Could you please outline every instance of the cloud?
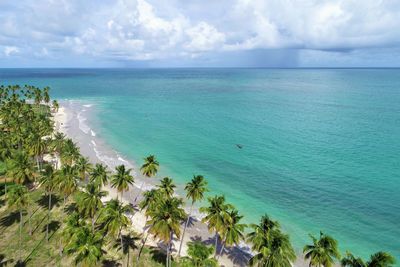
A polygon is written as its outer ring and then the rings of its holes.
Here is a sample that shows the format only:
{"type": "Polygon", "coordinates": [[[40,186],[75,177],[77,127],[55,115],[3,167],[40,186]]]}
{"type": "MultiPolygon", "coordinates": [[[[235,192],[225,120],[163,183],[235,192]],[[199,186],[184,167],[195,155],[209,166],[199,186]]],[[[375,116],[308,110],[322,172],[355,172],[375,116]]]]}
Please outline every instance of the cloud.
{"type": "Polygon", "coordinates": [[[20,51],[19,50],[17,47],[13,46],[5,46],[4,49],[4,55],[7,57],[12,56],[10,55],[16,54],[20,51]]]}
{"type": "Polygon", "coordinates": [[[3,49],[0,60],[17,56],[39,61],[43,59],[56,61],[65,58],[82,58],[92,61],[128,62],[133,61],[174,61],[195,59],[199,60],[208,59],[210,55],[228,55],[232,52],[238,52],[255,51],[253,55],[259,55],[260,49],[283,52],[286,48],[290,56],[294,50],[301,52],[300,62],[313,62],[306,57],[313,55],[330,55],[323,58],[328,58],[346,54],[357,57],[370,49],[398,49],[400,42],[400,2],[393,0],[380,1],[372,0],[306,0],[302,1],[288,0],[194,0],[190,1],[172,0],[103,0],[93,1],[65,0],[61,1],[49,0],[38,1],[30,0],[0,2],[0,45],[3,49]]]}
{"type": "Polygon", "coordinates": [[[197,52],[215,50],[222,46],[225,40],[225,35],[217,30],[214,26],[210,25],[203,21],[193,27],[186,30],[186,33],[188,37],[188,42],[183,46],[189,51],[193,51],[197,52]]]}

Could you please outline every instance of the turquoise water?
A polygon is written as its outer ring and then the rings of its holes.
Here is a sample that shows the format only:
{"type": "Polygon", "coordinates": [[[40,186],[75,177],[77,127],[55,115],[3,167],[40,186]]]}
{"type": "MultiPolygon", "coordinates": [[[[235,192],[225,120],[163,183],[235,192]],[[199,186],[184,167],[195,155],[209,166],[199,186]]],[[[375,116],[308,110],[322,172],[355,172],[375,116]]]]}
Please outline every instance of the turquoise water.
{"type": "Polygon", "coordinates": [[[124,70],[62,69],[20,70],[0,70],[0,80],[4,83],[33,84],[39,86],[50,85],[56,98],[81,99],[95,104],[97,115],[93,122],[95,131],[119,152],[138,162],[149,153],[157,155],[162,166],[161,173],[172,177],[182,185],[194,174],[202,174],[208,179],[212,193],[222,193],[242,211],[247,222],[256,222],[261,214],[267,213],[280,221],[299,252],[308,239],[308,233],[317,234],[322,230],[338,239],[342,251],[350,250],[362,256],[381,250],[389,251],[400,260],[400,69],[317,69],[295,70],[247,69],[202,69],[124,70]],[[244,147],[240,150],[235,144],[240,144],[244,147]]]}

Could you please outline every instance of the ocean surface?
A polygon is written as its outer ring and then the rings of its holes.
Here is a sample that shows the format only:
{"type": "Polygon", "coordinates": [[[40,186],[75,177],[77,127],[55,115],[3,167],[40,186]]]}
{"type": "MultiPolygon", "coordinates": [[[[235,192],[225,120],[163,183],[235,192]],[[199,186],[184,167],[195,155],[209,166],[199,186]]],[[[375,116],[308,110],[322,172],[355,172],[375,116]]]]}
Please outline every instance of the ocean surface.
{"type": "Polygon", "coordinates": [[[17,69],[0,69],[0,84],[29,84],[37,86],[50,86],[52,96],[60,99],[77,100],[93,105],[96,114],[84,123],[98,136],[122,155],[140,164],[145,156],[155,153],[161,165],[159,177],[170,176],[182,187],[195,174],[203,174],[209,182],[210,194],[222,194],[241,211],[246,222],[257,222],[262,214],[266,213],[278,220],[289,235],[298,253],[309,241],[309,233],[318,235],[320,230],[336,238],[342,252],[349,250],[364,257],[379,250],[391,252],[400,262],[400,69],[17,69]]]}

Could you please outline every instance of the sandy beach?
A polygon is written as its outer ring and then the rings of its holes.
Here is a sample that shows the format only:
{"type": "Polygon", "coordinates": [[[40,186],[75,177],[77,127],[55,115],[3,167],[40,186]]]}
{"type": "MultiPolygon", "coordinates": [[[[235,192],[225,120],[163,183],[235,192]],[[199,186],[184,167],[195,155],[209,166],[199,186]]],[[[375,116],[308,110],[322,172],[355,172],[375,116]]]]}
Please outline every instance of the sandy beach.
{"type": "MultiPolygon", "coordinates": [[[[94,107],[89,104],[84,104],[78,101],[61,101],[59,110],[54,115],[55,126],[56,130],[63,133],[77,143],[80,148],[81,154],[89,158],[92,163],[102,163],[108,166],[109,170],[113,171],[116,166],[123,164],[132,169],[132,173],[135,179],[135,185],[131,186],[129,191],[123,194],[123,202],[135,205],[134,200],[139,193],[139,188],[143,181],[146,181],[143,190],[151,189],[160,178],[145,179],[140,173],[135,163],[125,159],[119,154],[111,148],[102,140],[97,136],[94,130],[90,128],[87,122],[93,114],[94,107]]],[[[182,247],[181,256],[187,256],[187,248],[186,243],[193,240],[201,240],[208,244],[214,244],[214,234],[208,232],[207,225],[199,221],[199,213],[194,212],[196,217],[192,217],[188,227],[186,231],[184,243],[182,247]]],[[[238,247],[226,248],[224,253],[219,259],[220,266],[245,266],[250,258],[249,249],[244,243],[242,247],[238,247]]],[[[146,221],[146,217],[142,211],[136,211],[132,217],[132,230],[138,233],[143,233],[146,221]]],[[[118,197],[117,191],[108,186],[103,189],[109,192],[108,196],[103,201],[118,197]]],[[[164,246],[159,241],[150,236],[149,237],[146,244],[152,246],[164,246]]],[[[180,240],[175,239],[173,243],[173,254],[176,254],[180,244],[180,240]]],[[[189,206],[185,209],[189,212],[189,206]]],[[[141,199],[140,195],[137,202],[141,199]]]]}

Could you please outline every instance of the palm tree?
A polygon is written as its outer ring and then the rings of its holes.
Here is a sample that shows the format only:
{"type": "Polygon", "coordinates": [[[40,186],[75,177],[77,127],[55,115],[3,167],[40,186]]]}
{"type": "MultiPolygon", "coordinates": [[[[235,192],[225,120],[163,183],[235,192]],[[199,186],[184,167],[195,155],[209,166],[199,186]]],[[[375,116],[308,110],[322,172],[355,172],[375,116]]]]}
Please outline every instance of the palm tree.
{"type": "MultiPolygon", "coordinates": [[[[129,205],[125,205],[117,199],[112,199],[106,203],[105,209],[103,211],[100,218],[101,222],[103,223],[107,233],[114,237],[118,234],[117,238],[121,236],[122,230],[129,226],[131,223],[130,219],[126,215],[126,213],[132,212],[132,207],[129,205]]],[[[120,239],[121,245],[121,249],[123,246],[123,238],[120,239]]]]}
{"type": "Polygon", "coordinates": [[[53,100],[52,103],[52,107],[55,112],[58,112],[59,108],[59,103],[55,100],[53,100]]]}
{"type": "Polygon", "coordinates": [[[174,198],[169,198],[159,199],[158,203],[157,203],[155,208],[150,211],[150,215],[151,219],[146,223],[149,227],[149,232],[167,244],[167,254],[166,263],[167,267],[171,265],[171,260],[170,255],[173,237],[175,234],[179,239],[180,235],[180,224],[186,217],[185,211],[182,207],[183,202],[182,199],[177,198],[173,197],[174,198]]]}
{"type": "Polygon", "coordinates": [[[356,258],[352,253],[348,252],[346,252],[346,256],[341,260],[341,266],[346,267],[391,267],[394,263],[395,265],[395,259],[389,254],[385,252],[378,252],[372,255],[371,254],[370,260],[366,263],[359,257],[356,258]]]}
{"type": "Polygon", "coordinates": [[[188,257],[184,257],[184,266],[206,267],[214,267],[218,266],[218,265],[217,261],[213,258],[209,258],[212,256],[214,249],[212,246],[210,247],[207,246],[200,241],[196,241],[192,242],[188,242],[188,257]]]}
{"type": "Polygon", "coordinates": [[[108,195],[108,192],[104,191],[102,191],[99,187],[92,183],[88,183],[83,191],[80,191],[78,197],[79,201],[77,203],[80,210],[84,215],[84,216],[88,216],[91,220],[91,226],[93,233],[94,231],[95,219],[96,212],[102,208],[103,207],[102,198],[108,195]]]}
{"type": "Polygon", "coordinates": [[[121,235],[121,237],[119,237],[123,239],[123,247],[120,246],[120,240],[116,242],[115,247],[117,247],[117,249],[122,251],[123,254],[127,255],[127,261],[126,259],[127,265],[127,267],[129,267],[130,257],[130,250],[133,250],[137,248],[136,241],[140,239],[134,232],[130,232],[125,235],[121,235]]]}
{"type": "Polygon", "coordinates": [[[80,214],[75,211],[69,215],[64,222],[64,227],[61,234],[62,234],[62,238],[64,242],[64,243],[68,244],[72,237],[76,232],[79,228],[86,226],[86,222],[82,219],[80,214]]]}
{"type": "Polygon", "coordinates": [[[109,172],[107,169],[107,167],[102,164],[99,164],[97,163],[92,170],[90,174],[90,182],[94,183],[101,188],[106,185],[108,184],[108,178],[109,172]]]}
{"type": "Polygon", "coordinates": [[[25,184],[30,181],[32,181],[35,174],[34,169],[33,163],[32,162],[28,156],[24,151],[16,151],[8,162],[7,165],[7,175],[12,178],[15,182],[21,184],[25,184]]]}
{"type": "Polygon", "coordinates": [[[157,186],[162,193],[167,197],[172,197],[174,193],[174,189],[176,188],[176,185],[174,184],[172,179],[168,177],[164,177],[160,182],[160,185],[157,186]]]}
{"type": "Polygon", "coordinates": [[[210,232],[215,232],[215,257],[217,254],[218,236],[222,231],[224,227],[225,218],[229,209],[234,208],[229,204],[225,204],[225,198],[222,194],[222,196],[215,196],[212,198],[208,198],[209,206],[200,208],[200,212],[207,214],[202,220],[203,223],[207,223],[208,228],[210,232]]]}
{"type": "Polygon", "coordinates": [[[43,87],[43,100],[47,105],[50,101],[50,99],[49,92],[50,88],[49,87],[45,87],[44,89],[43,87]]]}
{"type": "Polygon", "coordinates": [[[220,251],[220,256],[223,253],[225,245],[230,246],[234,244],[238,244],[240,240],[244,240],[244,236],[243,233],[246,226],[245,224],[240,223],[240,220],[244,217],[239,215],[239,212],[235,209],[231,209],[233,210],[228,211],[226,216],[223,217],[224,223],[224,225],[222,229],[222,233],[224,237],[224,241],[223,241],[221,250],[220,251]]]}
{"type": "Polygon", "coordinates": [[[71,240],[65,248],[66,253],[71,255],[72,254],[75,256],[74,259],[76,265],[87,266],[98,266],[103,254],[102,245],[103,247],[103,238],[100,233],[92,232],[89,227],[79,227],[73,235],[71,240]]]}
{"type": "Polygon", "coordinates": [[[35,88],[34,93],[34,101],[37,107],[38,105],[38,108],[42,100],[42,97],[41,90],[37,88],[35,88]]]}
{"type": "MultiPolygon", "coordinates": [[[[140,171],[141,169],[142,173],[144,176],[149,178],[156,175],[158,171],[159,166],[159,162],[156,159],[154,155],[150,155],[144,159],[145,163],[141,166],[140,171]]],[[[135,198],[134,202],[136,202],[139,195],[142,191],[143,185],[144,185],[144,181],[143,181],[140,187],[140,189],[136,197],[135,198]]]]}
{"type": "Polygon", "coordinates": [[[274,229],[279,229],[279,223],[276,221],[271,220],[267,214],[266,214],[261,217],[260,222],[259,224],[250,224],[250,228],[254,230],[247,235],[248,240],[252,245],[252,249],[255,251],[259,251],[267,244],[268,246],[271,231],[276,230],[274,229]]]}
{"type": "Polygon", "coordinates": [[[39,172],[41,168],[40,168],[42,160],[43,154],[44,154],[47,147],[47,143],[46,140],[42,139],[41,135],[35,134],[33,134],[31,138],[30,147],[31,153],[36,157],[37,167],[37,168],[39,172]]]}
{"type": "MultiPolygon", "coordinates": [[[[148,217],[151,215],[151,211],[154,210],[162,197],[162,193],[157,189],[150,189],[152,190],[145,191],[143,195],[143,198],[139,204],[139,207],[141,210],[146,209],[145,215],[146,217],[146,222],[148,221],[148,217]]],[[[142,245],[137,256],[137,265],[139,265],[139,260],[142,250],[146,243],[148,237],[148,233],[145,238],[144,236],[145,236],[146,227],[147,226],[143,227],[142,240],[142,245]]]]}
{"type": "Polygon", "coordinates": [[[191,206],[188,218],[186,221],[182,235],[182,236],[178,253],[178,256],[180,256],[181,251],[185,233],[192,213],[193,207],[195,202],[203,200],[204,196],[204,194],[207,190],[207,182],[202,175],[196,175],[198,176],[194,176],[191,182],[187,183],[185,187],[186,193],[186,198],[191,200],[191,206]]]}
{"type": "Polygon", "coordinates": [[[80,178],[82,181],[85,180],[86,176],[86,174],[90,172],[92,168],[92,164],[90,163],[88,158],[86,157],[81,157],[83,156],[79,157],[76,163],[75,163],[77,170],[80,175],[80,178]]]}
{"type": "Polygon", "coordinates": [[[51,209],[52,195],[54,188],[55,190],[56,183],[56,179],[54,170],[52,166],[48,165],[47,165],[40,180],[40,185],[44,187],[47,193],[48,197],[48,222],[46,228],[46,236],[47,242],[49,239],[49,228],[50,218],[51,212],[50,214],[51,209]]]}
{"type": "Polygon", "coordinates": [[[310,245],[306,245],[303,249],[303,253],[305,253],[305,259],[310,261],[309,266],[318,266],[331,267],[336,259],[340,259],[340,255],[337,246],[337,241],[331,237],[320,232],[320,238],[318,239],[311,235],[310,236],[313,242],[314,243],[310,245]]]}
{"type": "Polygon", "coordinates": [[[129,185],[131,185],[134,183],[134,179],[132,175],[130,173],[132,169],[127,169],[126,170],[125,165],[120,165],[115,168],[116,172],[112,177],[111,181],[111,185],[112,187],[117,189],[117,191],[121,193],[121,200],[122,202],[123,193],[124,191],[128,191],[129,189],[129,185]]]}
{"type": "MultiPolygon", "coordinates": [[[[54,135],[53,139],[51,141],[51,148],[57,153],[58,157],[61,157],[61,153],[64,147],[65,143],[65,136],[63,133],[57,132],[54,135]]],[[[55,168],[58,169],[57,162],[55,168]]]]}
{"type": "Polygon", "coordinates": [[[284,234],[277,228],[272,228],[260,241],[260,237],[257,238],[257,253],[251,258],[249,262],[250,266],[272,266],[291,267],[293,262],[296,258],[296,255],[292,246],[289,240],[289,236],[284,234]]]}
{"type": "Polygon", "coordinates": [[[63,164],[67,164],[72,165],[73,162],[77,160],[80,156],[79,149],[76,144],[71,140],[73,139],[66,139],[62,147],[61,154],[61,160],[63,164]]]}
{"type": "Polygon", "coordinates": [[[346,252],[346,256],[341,259],[341,266],[346,267],[367,267],[366,263],[359,257],[357,258],[351,253],[350,252],[346,252]]]}
{"type": "Polygon", "coordinates": [[[18,185],[13,185],[10,189],[8,193],[8,204],[10,207],[12,206],[16,207],[19,211],[20,218],[19,233],[19,258],[21,259],[22,232],[23,220],[23,210],[27,208],[30,202],[30,199],[28,193],[28,189],[23,185],[16,184],[18,185]]]}
{"type": "Polygon", "coordinates": [[[378,252],[372,255],[371,255],[370,259],[367,263],[367,266],[370,267],[391,267],[394,263],[395,265],[395,258],[388,253],[384,252],[378,252]]]}
{"type": "Polygon", "coordinates": [[[75,166],[66,165],[62,165],[64,166],[57,173],[57,180],[58,188],[61,194],[63,195],[64,199],[64,206],[69,195],[76,191],[78,186],[77,182],[78,178],[78,174],[76,169],[75,166]]]}

